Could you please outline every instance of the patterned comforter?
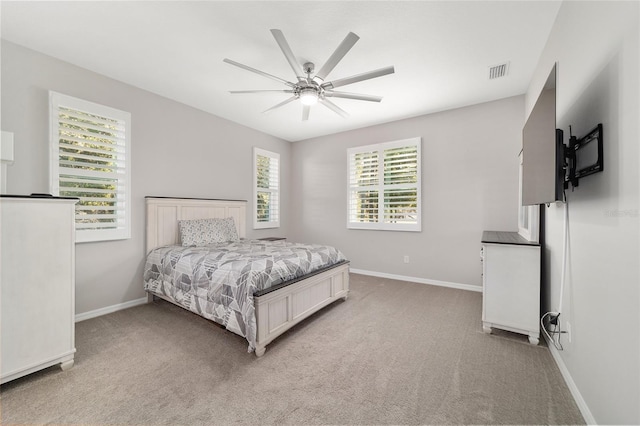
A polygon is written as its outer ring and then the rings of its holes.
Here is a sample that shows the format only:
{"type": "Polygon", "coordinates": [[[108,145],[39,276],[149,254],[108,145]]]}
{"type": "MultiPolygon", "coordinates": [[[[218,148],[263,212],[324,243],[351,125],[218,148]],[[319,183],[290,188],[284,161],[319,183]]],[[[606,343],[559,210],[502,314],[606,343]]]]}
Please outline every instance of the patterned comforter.
{"type": "Polygon", "coordinates": [[[237,242],[213,244],[200,247],[164,246],[152,250],[147,257],[144,272],[144,289],[173,301],[178,305],[225,326],[228,330],[245,337],[249,343],[248,351],[254,351],[256,342],[256,322],[254,306],[254,293],[303,276],[347,259],[340,251],[330,246],[293,243],[282,241],[242,240],[237,242]]]}

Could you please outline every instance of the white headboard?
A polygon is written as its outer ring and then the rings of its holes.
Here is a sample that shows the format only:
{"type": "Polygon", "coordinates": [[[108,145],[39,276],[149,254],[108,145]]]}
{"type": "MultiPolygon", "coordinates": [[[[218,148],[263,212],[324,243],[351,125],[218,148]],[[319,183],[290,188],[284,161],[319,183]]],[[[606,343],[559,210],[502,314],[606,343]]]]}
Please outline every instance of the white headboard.
{"type": "Polygon", "coordinates": [[[147,226],[146,253],[157,247],[179,243],[178,220],[233,217],[240,238],[246,238],[246,201],[200,199],[180,198],[146,197],[146,220],[147,226]]]}

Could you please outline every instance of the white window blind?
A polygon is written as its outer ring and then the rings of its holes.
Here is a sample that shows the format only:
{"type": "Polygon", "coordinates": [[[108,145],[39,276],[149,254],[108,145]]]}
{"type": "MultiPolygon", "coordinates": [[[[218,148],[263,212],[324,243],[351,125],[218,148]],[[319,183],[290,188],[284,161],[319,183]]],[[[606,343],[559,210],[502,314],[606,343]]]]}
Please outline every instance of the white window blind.
{"type": "Polygon", "coordinates": [[[279,154],[256,148],[254,148],[254,200],[255,204],[254,229],[271,228],[275,228],[280,226],[280,210],[279,195],[280,191],[279,154]]]}
{"type": "Polygon", "coordinates": [[[348,191],[348,228],[359,229],[393,230],[404,231],[421,231],[421,138],[409,139],[348,149],[349,186],[348,191]]]}
{"type": "Polygon", "coordinates": [[[81,242],[110,240],[130,238],[131,206],[130,195],[130,113],[50,91],[50,102],[51,190],[54,195],[80,198],[79,202],[76,206],[76,241],[81,242]]]}

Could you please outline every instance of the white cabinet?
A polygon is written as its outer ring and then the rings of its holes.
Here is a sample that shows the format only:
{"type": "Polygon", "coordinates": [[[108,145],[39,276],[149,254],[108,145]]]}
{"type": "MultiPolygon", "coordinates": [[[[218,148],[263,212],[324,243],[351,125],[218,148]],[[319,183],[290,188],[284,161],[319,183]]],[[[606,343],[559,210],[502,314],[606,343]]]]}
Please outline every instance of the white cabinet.
{"type": "Polygon", "coordinates": [[[77,199],[50,197],[45,198],[2,196],[0,200],[0,233],[1,237],[0,266],[0,308],[1,354],[0,361],[1,383],[6,382],[55,364],[61,364],[63,370],[73,365],[75,346],[74,316],[75,312],[75,238],[74,209],[77,199]]]}
{"type": "Polygon", "coordinates": [[[528,335],[531,344],[538,344],[540,331],[540,245],[534,242],[530,242],[514,232],[485,231],[483,235],[481,256],[483,265],[483,304],[482,319],[484,332],[490,333],[493,328],[497,328],[528,335]]]}

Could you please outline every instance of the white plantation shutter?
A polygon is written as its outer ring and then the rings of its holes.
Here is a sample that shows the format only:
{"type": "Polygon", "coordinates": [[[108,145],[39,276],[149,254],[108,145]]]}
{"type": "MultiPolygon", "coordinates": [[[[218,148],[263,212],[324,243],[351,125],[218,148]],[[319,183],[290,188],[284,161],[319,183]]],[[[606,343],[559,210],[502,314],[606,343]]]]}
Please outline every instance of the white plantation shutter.
{"type": "Polygon", "coordinates": [[[359,223],[378,223],[379,197],[379,181],[378,177],[379,173],[379,153],[376,151],[355,152],[349,156],[350,171],[349,175],[350,183],[350,193],[349,208],[350,222],[359,223]]]}
{"type": "Polygon", "coordinates": [[[255,204],[254,229],[273,228],[280,226],[279,207],[280,180],[279,165],[279,154],[256,148],[254,148],[254,200],[255,204]]]}
{"type": "Polygon", "coordinates": [[[80,198],[76,207],[76,242],[112,240],[130,238],[130,117],[129,113],[50,91],[51,165],[51,190],[54,195],[80,198]]]}
{"type": "Polygon", "coordinates": [[[421,167],[420,137],[404,140],[348,149],[349,184],[348,193],[348,228],[409,231],[421,231],[421,167]]]}

